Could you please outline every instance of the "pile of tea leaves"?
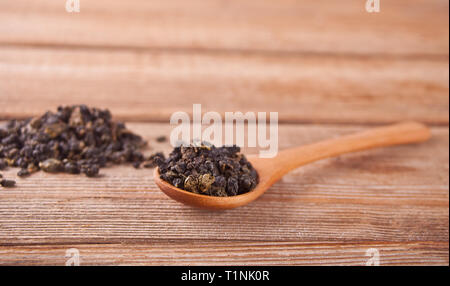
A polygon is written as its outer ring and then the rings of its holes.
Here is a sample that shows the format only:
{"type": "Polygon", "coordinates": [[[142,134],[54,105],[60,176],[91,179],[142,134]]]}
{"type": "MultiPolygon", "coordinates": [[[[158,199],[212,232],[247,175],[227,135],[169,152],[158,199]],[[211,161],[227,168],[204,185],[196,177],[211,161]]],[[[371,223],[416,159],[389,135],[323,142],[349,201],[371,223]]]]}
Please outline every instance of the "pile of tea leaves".
{"type": "Polygon", "coordinates": [[[18,176],[26,176],[41,170],[52,173],[65,172],[63,173],[78,174],[83,173],[91,178],[99,175],[99,169],[110,164],[117,164],[130,163],[135,167],[141,166],[154,167],[154,158],[145,158],[140,149],[147,144],[142,138],[128,130],[123,123],[113,121],[110,111],[96,108],[90,108],[84,105],[58,107],[57,112],[47,112],[41,116],[25,120],[10,120],[4,128],[0,128],[0,171],[8,167],[19,167],[18,176]]]}
{"type": "Polygon", "coordinates": [[[233,196],[249,192],[255,188],[259,180],[257,172],[243,154],[240,153],[240,148],[235,146],[231,147],[216,147],[206,142],[197,145],[175,147],[166,160],[157,160],[160,173],[160,178],[174,186],[194,193],[222,197],[233,196]]]}

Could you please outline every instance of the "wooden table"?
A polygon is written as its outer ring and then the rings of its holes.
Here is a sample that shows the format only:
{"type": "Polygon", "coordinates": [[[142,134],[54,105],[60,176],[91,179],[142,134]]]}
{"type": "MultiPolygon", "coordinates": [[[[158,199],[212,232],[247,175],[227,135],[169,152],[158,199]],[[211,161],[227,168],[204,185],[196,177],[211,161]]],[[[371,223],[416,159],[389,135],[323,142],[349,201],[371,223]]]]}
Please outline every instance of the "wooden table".
{"type": "MultiPolygon", "coordinates": [[[[449,27],[448,0],[381,1],[381,13],[366,13],[364,0],[344,1],[161,1],[131,0],[127,1],[81,0],[81,13],[66,13],[64,0],[0,1],[0,119],[23,118],[41,114],[62,104],[86,104],[110,109],[116,118],[127,121],[128,126],[145,137],[154,151],[170,151],[169,143],[157,143],[155,137],[170,134],[169,117],[175,111],[192,111],[192,103],[201,103],[204,111],[279,111],[279,148],[286,148],[402,120],[416,120],[429,124],[434,138],[423,144],[374,150],[321,161],[293,171],[257,201],[245,207],[222,212],[212,212],[193,209],[168,199],[154,184],[151,169],[136,170],[127,166],[104,169],[99,179],[89,179],[81,176],[37,174],[25,179],[17,178],[18,187],[0,190],[0,265],[66,265],[70,248],[78,249],[82,265],[365,265],[378,254],[380,265],[449,265],[449,27]]],[[[16,169],[3,172],[5,177],[16,178],[16,169]]]]}

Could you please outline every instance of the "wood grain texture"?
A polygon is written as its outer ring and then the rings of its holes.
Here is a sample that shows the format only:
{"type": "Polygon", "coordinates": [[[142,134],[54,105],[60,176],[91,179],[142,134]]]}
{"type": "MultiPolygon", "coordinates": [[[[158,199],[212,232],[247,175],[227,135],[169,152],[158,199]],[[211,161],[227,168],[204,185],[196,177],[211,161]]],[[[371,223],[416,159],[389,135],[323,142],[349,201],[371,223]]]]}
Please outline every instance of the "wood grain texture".
{"type": "Polygon", "coordinates": [[[0,246],[0,265],[48,265],[50,261],[52,265],[64,265],[70,256],[66,257],[66,251],[71,248],[75,248],[79,251],[80,265],[188,265],[192,266],[201,265],[233,265],[237,266],[250,265],[355,265],[364,266],[371,257],[365,253],[372,248],[378,249],[380,257],[380,265],[384,266],[395,265],[448,265],[448,242],[417,242],[395,243],[350,243],[352,244],[287,242],[279,241],[270,242],[222,241],[196,241],[184,240],[168,241],[156,240],[149,243],[128,245],[120,244],[80,245],[58,245],[0,246]]]}
{"type": "MultiPolygon", "coordinates": [[[[278,111],[281,123],[279,141],[282,149],[362,130],[362,125],[376,125],[406,120],[416,120],[432,125],[433,138],[424,144],[386,148],[327,159],[295,170],[284,177],[259,199],[245,207],[218,213],[193,209],[171,200],[158,190],[152,178],[152,170],[136,170],[127,166],[104,169],[100,178],[91,180],[81,176],[37,174],[25,179],[16,178],[16,168],[1,172],[5,177],[16,179],[19,185],[12,189],[0,189],[0,265],[65,265],[65,250],[74,247],[80,250],[82,265],[364,265],[367,260],[366,252],[370,247],[380,250],[380,265],[449,265],[449,243],[449,90],[448,51],[449,47],[448,0],[411,0],[381,1],[381,13],[366,13],[363,1],[290,0],[270,1],[172,0],[82,1],[81,14],[65,13],[65,1],[39,0],[0,1],[0,119],[21,118],[38,115],[61,104],[87,104],[110,109],[116,118],[141,122],[128,125],[136,132],[144,135],[152,147],[148,152],[171,149],[167,143],[155,143],[156,137],[169,134],[171,127],[166,123],[174,111],[191,111],[192,103],[201,103],[204,111],[278,111]]],[[[246,149],[250,155],[258,150],[246,149]]]]}
{"type": "Polygon", "coordinates": [[[108,51],[35,48],[0,48],[0,101],[2,118],[13,118],[38,115],[61,104],[76,104],[88,102],[92,105],[111,109],[119,119],[168,122],[172,113],[176,111],[192,112],[192,103],[201,103],[204,111],[279,112],[279,122],[365,123],[379,124],[407,120],[416,120],[432,124],[447,125],[449,118],[449,81],[448,60],[399,59],[371,57],[307,56],[284,55],[280,56],[229,54],[179,53],[160,51],[141,52],[127,51],[108,51]]]}
{"type": "MultiPolygon", "coordinates": [[[[135,170],[131,167],[116,167],[102,170],[104,177],[89,180],[81,176],[37,174],[25,179],[19,179],[17,188],[0,190],[0,245],[43,244],[149,243],[159,239],[189,240],[270,241],[354,243],[371,242],[417,242],[424,241],[448,243],[449,178],[448,173],[448,128],[433,128],[433,137],[431,141],[418,145],[401,146],[362,152],[321,161],[296,170],[287,175],[260,198],[248,206],[223,212],[210,212],[190,208],[171,200],[158,190],[154,183],[151,169],[135,170]]],[[[362,127],[282,125],[280,129],[280,149],[313,142],[317,140],[361,130],[362,127]]],[[[170,131],[170,125],[138,123],[129,125],[135,131],[144,135],[157,150],[170,150],[168,144],[154,143],[154,138],[170,131]]],[[[15,178],[16,169],[3,172],[6,177],[15,178]]]]}
{"type": "Polygon", "coordinates": [[[412,55],[448,55],[448,0],[418,0],[386,1],[381,5],[382,12],[369,14],[365,10],[365,1],[356,0],[346,1],[295,1],[291,0],[273,1],[250,0],[242,1],[196,1],[148,1],[144,0],[116,1],[100,0],[83,2],[80,14],[65,13],[65,1],[44,0],[38,1],[16,0],[0,2],[0,43],[10,43],[58,46],[62,45],[96,47],[124,47],[186,49],[275,51],[316,53],[383,54],[412,55]]]}

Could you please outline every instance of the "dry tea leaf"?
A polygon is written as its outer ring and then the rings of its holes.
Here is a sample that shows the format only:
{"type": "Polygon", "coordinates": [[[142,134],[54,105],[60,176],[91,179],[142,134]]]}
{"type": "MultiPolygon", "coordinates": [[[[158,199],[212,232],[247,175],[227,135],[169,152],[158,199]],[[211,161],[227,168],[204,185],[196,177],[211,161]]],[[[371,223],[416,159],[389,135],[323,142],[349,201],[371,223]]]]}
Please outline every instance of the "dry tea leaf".
{"type": "Polygon", "coordinates": [[[48,159],[43,162],[39,163],[39,166],[43,171],[51,173],[56,173],[61,171],[62,169],[62,162],[56,159],[48,159]]]}
{"type": "Polygon", "coordinates": [[[0,185],[3,187],[7,188],[11,188],[15,186],[16,182],[13,180],[9,180],[3,179],[0,181],[0,185]]]}
{"type": "Polygon", "coordinates": [[[158,160],[157,164],[160,170],[161,178],[166,181],[179,188],[195,193],[199,193],[214,196],[232,196],[242,194],[250,191],[255,188],[259,181],[257,172],[243,154],[239,154],[240,148],[235,146],[231,147],[216,147],[206,143],[200,145],[190,146],[183,146],[175,148],[166,160],[158,160]]]}

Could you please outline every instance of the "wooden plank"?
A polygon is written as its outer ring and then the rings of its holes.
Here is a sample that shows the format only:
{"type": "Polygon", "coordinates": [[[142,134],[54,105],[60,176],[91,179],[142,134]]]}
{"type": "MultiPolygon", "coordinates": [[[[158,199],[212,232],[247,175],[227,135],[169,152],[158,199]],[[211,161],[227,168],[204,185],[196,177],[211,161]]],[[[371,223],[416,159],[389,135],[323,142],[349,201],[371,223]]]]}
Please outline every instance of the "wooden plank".
{"type": "Polygon", "coordinates": [[[61,104],[76,104],[83,103],[108,108],[120,119],[168,122],[171,114],[176,111],[192,112],[192,103],[201,103],[204,111],[217,111],[222,113],[228,111],[277,111],[281,122],[367,123],[377,124],[412,119],[432,124],[448,125],[449,115],[448,60],[399,59],[371,57],[309,56],[287,55],[283,56],[236,54],[177,53],[157,51],[145,52],[125,51],[67,50],[15,48],[0,48],[0,118],[26,117],[40,114],[61,104]]]}
{"type": "MultiPolygon", "coordinates": [[[[102,170],[103,176],[97,179],[88,179],[82,176],[37,174],[25,179],[17,179],[17,188],[0,190],[0,244],[42,244],[145,243],[160,239],[277,241],[318,242],[400,242],[423,241],[448,242],[449,206],[448,146],[449,142],[448,128],[434,127],[432,140],[423,144],[395,147],[362,152],[321,161],[296,170],[286,176],[257,201],[245,207],[222,212],[212,212],[194,209],[171,200],[158,190],[152,178],[152,170],[135,170],[131,167],[116,167],[102,170]]],[[[355,126],[281,125],[280,130],[280,148],[286,148],[352,132],[363,129],[355,126]]],[[[164,124],[130,123],[131,129],[146,137],[155,150],[170,150],[168,143],[155,143],[154,138],[162,134],[169,134],[170,126],[164,124]]],[[[12,169],[2,173],[5,177],[14,178],[17,170],[12,169]]]]}
{"type": "Polygon", "coordinates": [[[246,1],[183,1],[154,1],[136,0],[111,2],[107,0],[81,1],[81,13],[71,14],[65,12],[65,1],[42,0],[36,3],[24,0],[0,2],[0,42],[5,44],[60,45],[99,47],[123,47],[230,50],[282,51],[293,52],[418,55],[448,54],[449,31],[448,26],[448,0],[421,0],[383,1],[380,13],[367,13],[365,9],[365,1],[356,0],[348,1],[295,1],[291,0],[273,1],[250,0],[246,1]]]}
{"type": "Polygon", "coordinates": [[[364,266],[372,256],[366,254],[369,249],[376,249],[379,254],[379,264],[383,266],[392,265],[448,265],[448,242],[371,243],[342,244],[328,243],[315,243],[287,242],[278,241],[274,242],[210,241],[164,241],[158,240],[148,244],[126,245],[122,244],[84,245],[58,245],[0,246],[0,265],[64,265],[71,256],[65,254],[70,248],[78,249],[80,265],[191,265],[233,265],[237,266],[248,265],[355,265],[364,266]]]}

